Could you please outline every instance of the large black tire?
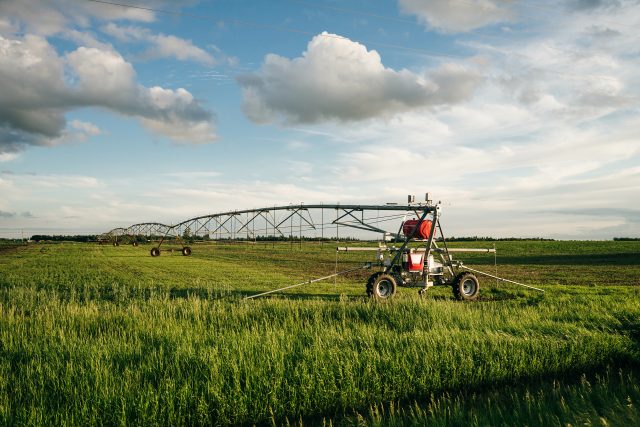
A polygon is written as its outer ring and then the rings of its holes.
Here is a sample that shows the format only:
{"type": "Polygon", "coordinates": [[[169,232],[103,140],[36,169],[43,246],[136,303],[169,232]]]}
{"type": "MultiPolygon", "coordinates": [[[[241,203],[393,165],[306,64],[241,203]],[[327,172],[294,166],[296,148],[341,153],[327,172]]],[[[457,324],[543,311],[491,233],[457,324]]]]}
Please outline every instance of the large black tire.
{"type": "Polygon", "coordinates": [[[476,300],[479,296],[480,288],[479,282],[476,276],[469,272],[465,272],[458,275],[455,281],[452,286],[453,294],[456,299],[466,301],[472,301],[476,300]]]}
{"type": "Polygon", "coordinates": [[[371,277],[372,281],[367,286],[367,291],[370,297],[374,298],[378,300],[385,300],[391,297],[396,294],[397,284],[395,279],[392,275],[380,273],[371,277]]]}
{"type": "Polygon", "coordinates": [[[372,297],[373,295],[373,284],[379,275],[384,274],[381,272],[376,272],[369,277],[366,286],[366,290],[367,296],[372,297]]]}
{"type": "Polygon", "coordinates": [[[191,255],[192,251],[190,247],[186,246],[182,248],[182,254],[183,256],[187,256],[191,255]]]}
{"type": "Polygon", "coordinates": [[[155,247],[150,250],[150,253],[153,258],[154,257],[160,256],[160,252],[159,248],[155,247]]]}

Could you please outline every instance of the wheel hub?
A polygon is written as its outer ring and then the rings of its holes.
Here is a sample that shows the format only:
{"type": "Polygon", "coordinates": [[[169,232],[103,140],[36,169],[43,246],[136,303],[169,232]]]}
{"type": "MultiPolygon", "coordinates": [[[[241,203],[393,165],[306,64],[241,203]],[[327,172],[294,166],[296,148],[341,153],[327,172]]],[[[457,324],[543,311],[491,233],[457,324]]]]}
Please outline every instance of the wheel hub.
{"type": "Polygon", "coordinates": [[[385,280],[378,282],[378,291],[380,295],[385,296],[389,294],[390,292],[391,287],[389,282],[385,280]]]}
{"type": "Polygon", "coordinates": [[[462,290],[465,295],[472,295],[475,293],[476,285],[475,287],[475,282],[472,280],[468,279],[464,281],[462,286],[462,290]]]}

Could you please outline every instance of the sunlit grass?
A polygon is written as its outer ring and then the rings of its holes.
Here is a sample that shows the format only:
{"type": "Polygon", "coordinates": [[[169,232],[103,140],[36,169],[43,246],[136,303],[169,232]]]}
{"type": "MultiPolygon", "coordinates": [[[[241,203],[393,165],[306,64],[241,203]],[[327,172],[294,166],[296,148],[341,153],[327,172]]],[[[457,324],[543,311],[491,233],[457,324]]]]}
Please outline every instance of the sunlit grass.
{"type": "MultiPolygon", "coordinates": [[[[624,383],[637,418],[638,395],[636,370],[617,372],[618,366],[632,366],[640,361],[640,303],[635,286],[605,286],[588,281],[602,272],[602,264],[548,264],[541,242],[519,243],[502,251],[515,262],[497,266],[516,280],[544,286],[546,295],[483,280],[483,301],[465,304],[452,300],[449,289],[437,289],[421,300],[414,290],[404,290],[392,301],[377,304],[364,298],[364,273],[321,284],[303,286],[278,297],[243,301],[243,296],[308,279],[366,261],[362,254],[336,258],[332,245],[218,245],[196,246],[191,258],[168,252],[155,259],[148,255],[149,246],[119,248],[77,244],[31,246],[0,258],[0,424],[229,424],[292,420],[357,422],[356,412],[370,423],[441,423],[518,424],[544,409],[553,423],[577,422],[582,412],[614,421],[628,419],[599,409],[592,399],[624,407],[626,398],[610,391],[624,383]],[[503,396],[495,387],[522,382],[534,384],[559,376],[578,377],[584,372],[594,377],[592,395],[585,394],[584,383],[557,383],[539,389],[516,388],[503,396]],[[550,404],[559,396],[577,403],[564,407],[550,404]],[[582,272],[582,276],[566,273],[566,266],[582,272]],[[538,264],[517,261],[538,257],[538,264]],[[530,407],[522,396],[529,389],[530,407]],[[390,402],[401,404],[390,414],[390,402]],[[539,280],[531,282],[529,271],[539,280]]],[[[637,243],[614,242],[575,250],[609,260],[607,253],[637,253],[637,243]]],[[[638,263],[623,255],[621,264],[607,266],[615,271],[616,283],[637,281],[638,263]]],[[[548,250],[562,262],[578,243],[569,242],[548,250]]],[[[468,261],[478,268],[493,268],[493,257],[474,256],[468,261]]]]}

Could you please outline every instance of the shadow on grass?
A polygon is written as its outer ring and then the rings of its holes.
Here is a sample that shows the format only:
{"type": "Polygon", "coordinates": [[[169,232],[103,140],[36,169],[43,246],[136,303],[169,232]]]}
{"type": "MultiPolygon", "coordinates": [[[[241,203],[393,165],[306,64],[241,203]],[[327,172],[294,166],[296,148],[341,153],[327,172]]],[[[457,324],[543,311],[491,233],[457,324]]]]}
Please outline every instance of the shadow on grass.
{"type": "Polygon", "coordinates": [[[28,246],[24,244],[0,244],[0,255],[11,254],[18,252],[20,249],[25,248],[28,246]]]}
{"type": "MultiPolygon", "coordinates": [[[[603,425],[635,425],[640,413],[632,403],[636,403],[638,398],[637,380],[640,375],[640,365],[618,360],[613,360],[605,364],[588,365],[564,371],[533,375],[489,383],[481,383],[468,387],[443,389],[429,395],[413,394],[400,400],[359,405],[346,411],[336,411],[321,415],[315,415],[300,418],[300,424],[323,425],[433,425],[592,425],[591,420],[598,420],[603,425]]],[[[288,418],[272,420],[273,424],[291,424],[288,418]]]]}
{"type": "MultiPolygon", "coordinates": [[[[267,299],[290,300],[297,301],[313,300],[318,301],[338,301],[345,298],[350,301],[363,299],[367,296],[352,296],[341,294],[311,293],[291,293],[281,292],[279,293],[274,293],[249,299],[250,302],[252,300],[267,299]]],[[[233,291],[232,294],[239,299],[243,299],[257,295],[266,291],[233,291]]]]}
{"type": "Polygon", "coordinates": [[[640,319],[627,316],[616,316],[621,328],[624,332],[634,343],[635,347],[635,353],[633,357],[632,362],[637,363],[640,367],[640,319]]]}
{"type": "MultiPolygon", "coordinates": [[[[498,295],[487,295],[478,297],[478,299],[474,301],[468,301],[466,302],[460,301],[462,303],[466,303],[470,304],[481,303],[496,302],[501,301],[514,300],[519,298],[518,296],[511,294],[502,294],[498,295]]],[[[438,295],[434,295],[430,296],[426,297],[435,301],[458,301],[457,299],[452,296],[438,295]]]]}
{"type": "MultiPolygon", "coordinates": [[[[285,291],[257,296],[270,290],[262,289],[248,289],[242,290],[199,287],[172,288],[167,287],[131,288],[124,285],[110,285],[78,287],[59,285],[53,289],[48,286],[37,286],[37,291],[50,293],[61,301],[73,301],[83,303],[90,301],[101,301],[119,304],[127,304],[133,300],[145,301],[166,299],[171,300],[178,300],[197,299],[207,301],[223,300],[234,301],[258,299],[301,301],[309,300],[330,302],[343,300],[352,301],[367,301],[371,299],[365,293],[348,295],[343,292],[290,292],[285,291]]],[[[480,296],[476,301],[459,303],[464,304],[470,304],[493,303],[502,301],[519,300],[528,305],[538,305],[540,298],[505,292],[497,292],[493,291],[480,296]]],[[[456,301],[452,295],[427,294],[420,299],[435,301],[456,301]]],[[[389,303],[400,298],[396,296],[389,299],[389,303]]],[[[402,300],[409,295],[400,295],[402,300]]],[[[413,297],[418,298],[417,292],[413,297]]],[[[379,301],[383,303],[388,301],[379,301]]]]}
{"type": "MultiPolygon", "coordinates": [[[[515,256],[498,257],[498,264],[521,265],[533,265],[537,264],[544,265],[640,265],[640,253],[620,253],[598,254],[573,254],[555,255],[515,256]]],[[[467,264],[481,264],[475,260],[468,260],[467,264]]]]}

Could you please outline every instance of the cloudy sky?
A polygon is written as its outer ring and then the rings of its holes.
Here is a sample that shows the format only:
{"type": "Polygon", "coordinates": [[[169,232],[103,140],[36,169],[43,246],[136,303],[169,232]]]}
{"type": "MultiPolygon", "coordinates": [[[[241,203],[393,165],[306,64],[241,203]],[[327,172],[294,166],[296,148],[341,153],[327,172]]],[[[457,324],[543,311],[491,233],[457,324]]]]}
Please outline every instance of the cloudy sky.
{"type": "Polygon", "coordinates": [[[640,235],[640,4],[639,0],[569,0],[547,1],[491,0],[355,0],[199,1],[121,0],[115,4],[86,0],[0,0],[0,237],[39,233],[94,233],[143,221],[176,222],[199,214],[291,203],[364,203],[405,202],[407,193],[421,197],[427,191],[443,203],[443,225],[448,235],[532,236],[577,239],[640,235]]]}

